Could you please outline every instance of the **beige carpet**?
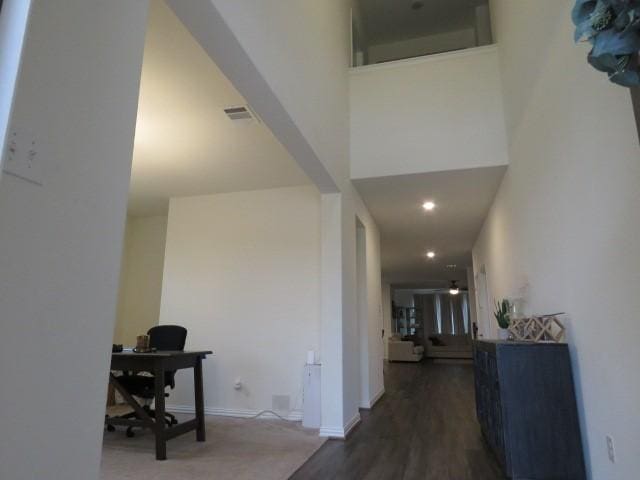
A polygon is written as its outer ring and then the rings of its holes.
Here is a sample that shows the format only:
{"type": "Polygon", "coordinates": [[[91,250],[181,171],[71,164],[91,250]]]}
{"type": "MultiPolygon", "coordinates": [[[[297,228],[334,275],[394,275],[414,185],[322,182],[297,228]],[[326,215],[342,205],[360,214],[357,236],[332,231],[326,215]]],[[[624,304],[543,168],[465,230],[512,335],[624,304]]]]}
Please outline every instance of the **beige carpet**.
{"type": "Polygon", "coordinates": [[[115,432],[105,432],[101,470],[101,480],[138,480],[142,479],[167,480],[191,479],[196,480],[256,479],[265,480],[285,480],[314,453],[324,442],[317,431],[302,428],[301,424],[277,420],[253,420],[211,416],[206,419],[207,442],[195,442],[195,432],[190,432],[169,441],[167,445],[168,459],[164,461],[155,461],[153,435],[148,431],[142,431],[138,429],[134,438],[126,438],[122,426],[115,432]]]}

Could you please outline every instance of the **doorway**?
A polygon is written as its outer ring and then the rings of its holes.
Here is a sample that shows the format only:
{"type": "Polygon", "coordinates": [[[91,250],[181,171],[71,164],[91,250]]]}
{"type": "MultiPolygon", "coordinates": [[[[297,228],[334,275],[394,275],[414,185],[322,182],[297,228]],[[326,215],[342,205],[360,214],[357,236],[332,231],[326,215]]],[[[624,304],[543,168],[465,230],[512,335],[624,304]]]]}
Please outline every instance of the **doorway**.
{"type": "Polygon", "coordinates": [[[363,408],[370,408],[369,387],[369,341],[367,287],[366,229],[363,223],[356,216],[356,270],[357,292],[357,314],[359,355],[360,401],[360,406],[363,408]]]}

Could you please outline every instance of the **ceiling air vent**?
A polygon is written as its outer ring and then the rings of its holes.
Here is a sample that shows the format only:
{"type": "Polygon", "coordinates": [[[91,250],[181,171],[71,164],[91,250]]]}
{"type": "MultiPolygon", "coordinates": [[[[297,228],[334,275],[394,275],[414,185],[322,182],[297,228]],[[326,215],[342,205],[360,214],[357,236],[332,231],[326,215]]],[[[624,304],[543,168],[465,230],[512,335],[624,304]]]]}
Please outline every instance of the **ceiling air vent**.
{"type": "Polygon", "coordinates": [[[256,118],[252,111],[246,106],[237,106],[233,107],[229,107],[224,109],[225,113],[231,121],[248,121],[255,120],[256,118]]]}

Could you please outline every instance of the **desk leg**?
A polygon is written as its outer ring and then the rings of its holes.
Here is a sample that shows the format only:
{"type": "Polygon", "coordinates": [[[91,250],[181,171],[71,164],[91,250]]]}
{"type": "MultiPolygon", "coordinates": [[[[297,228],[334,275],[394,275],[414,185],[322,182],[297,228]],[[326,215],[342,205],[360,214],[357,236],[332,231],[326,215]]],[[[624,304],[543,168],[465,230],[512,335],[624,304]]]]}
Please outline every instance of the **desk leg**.
{"type": "Polygon", "coordinates": [[[164,366],[160,364],[155,366],[154,372],[155,382],[155,416],[154,429],[156,444],[156,460],[167,460],[166,449],[165,422],[165,389],[164,366]]]}
{"type": "Polygon", "coordinates": [[[204,442],[206,439],[205,429],[204,412],[203,376],[202,367],[202,359],[198,358],[194,367],[194,383],[195,405],[195,410],[197,423],[196,434],[197,441],[204,442]]]}

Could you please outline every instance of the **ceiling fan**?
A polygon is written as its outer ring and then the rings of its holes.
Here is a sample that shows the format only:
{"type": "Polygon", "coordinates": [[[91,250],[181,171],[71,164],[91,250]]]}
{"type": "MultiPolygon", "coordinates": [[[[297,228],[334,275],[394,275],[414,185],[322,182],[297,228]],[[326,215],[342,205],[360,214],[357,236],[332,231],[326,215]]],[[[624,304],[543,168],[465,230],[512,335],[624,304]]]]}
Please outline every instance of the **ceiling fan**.
{"type": "Polygon", "coordinates": [[[438,290],[439,293],[448,293],[452,295],[457,295],[461,292],[465,292],[468,291],[468,287],[460,287],[457,285],[458,281],[456,280],[451,280],[448,288],[443,288],[438,290]]]}

